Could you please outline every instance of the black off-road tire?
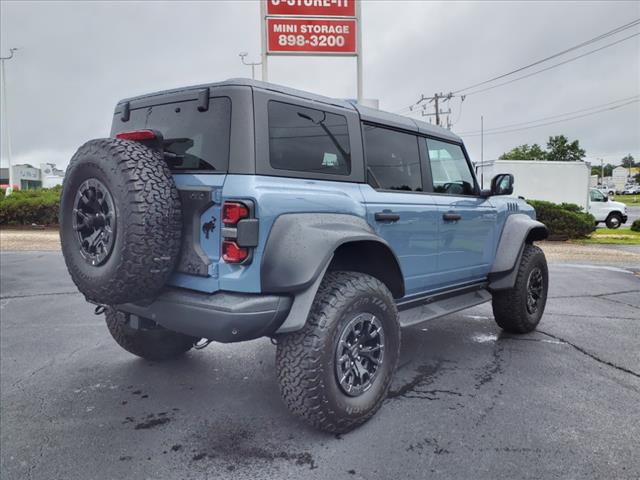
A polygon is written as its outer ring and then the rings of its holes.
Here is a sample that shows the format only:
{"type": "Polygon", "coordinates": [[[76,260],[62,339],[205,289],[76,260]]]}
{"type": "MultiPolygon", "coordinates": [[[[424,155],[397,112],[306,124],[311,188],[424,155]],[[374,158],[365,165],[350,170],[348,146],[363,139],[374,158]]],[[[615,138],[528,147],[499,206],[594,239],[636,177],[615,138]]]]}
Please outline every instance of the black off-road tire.
{"type": "Polygon", "coordinates": [[[607,218],[605,222],[608,229],[615,229],[619,228],[622,224],[622,216],[621,214],[617,212],[612,212],[607,218]]]}
{"type": "Polygon", "coordinates": [[[128,324],[128,319],[126,314],[109,306],[105,312],[105,318],[108,329],[112,336],[123,349],[135,355],[148,360],[161,361],[173,359],[189,351],[199,339],[165,329],[159,326],[149,329],[133,329],[128,324]]]}
{"type": "Polygon", "coordinates": [[[528,333],[535,330],[544,312],[548,291],[548,271],[546,259],[542,250],[538,247],[530,244],[526,244],[520,262],[514,287],[510,289],[494,291],[492,304],[495,321],[503,329],[508,332],[518,334],[528,333]],[[542,287],[535,311],[529,311],[527,303],[529,282],[533,277],[535,269],[540,272],[542,280],[542,287]]]}
{"type": "Polygon", "coordinates": [[[400,348],[400,330],[396,305],[388,288],[376,278],[362,273],[337,271],[327,273],[320,286],[303,330],[278,337],[276,365],[282,398],[291,412],[316,428],[330,433],[345,433],[364,423],[374,415],[386,397],[399,358],[400,348]],[[380,370],[375,376],[369,389],[356,396],[349,396],[340,387],[336,373],[336,349],[342,330],[360,312],[372,313],[380,320],[384,334],[384,354],[380,370]]]}
{"type": "Polygon", "coordinates": [[[92,140],[82,145],[72,159],[66,173],[62,194],[60,212],[62,249],[67,267],[74,282],[87,299],[100,304],[120,304],[154,296],[163,286],[174,268],[179,255],[182,224],[180,197],[169,169],[161,154],[137,142],[109,138],[92,140]],[[93,265],[83,255],[80,241],[74,229],[75,213],[79,189],[89,179],[101,182],[113,199],[115,214],[115,234],[110,255],[99,264],[93,265]]]}

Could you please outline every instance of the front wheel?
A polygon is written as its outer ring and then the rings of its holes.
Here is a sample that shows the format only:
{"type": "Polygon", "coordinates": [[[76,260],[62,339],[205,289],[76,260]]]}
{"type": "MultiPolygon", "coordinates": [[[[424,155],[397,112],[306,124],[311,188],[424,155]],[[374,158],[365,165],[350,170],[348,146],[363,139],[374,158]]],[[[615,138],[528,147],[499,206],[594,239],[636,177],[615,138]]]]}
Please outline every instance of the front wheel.
{"type": "Polygon", "coordinates": [[[282,398],[290,411],[318,429],[333,433],[345,433],[366,422],[380,407],[387,394],[398,361],[400,349],[400,331],[397,311],[393,297],[384,284],[369,275],[353,272],[328,272],[318,291],[305,326],[302,330],[279,337],[276,359],[277,371],[282,398]]]}
{"type": "Polygon", "coordinates": [[[548,289],[548,271],[546,259],[542,250],[538,247],[530,244],[526,244],[518,268],[515,284],[512,288],[493,292],[492,306],[495,320],[499,326],[507,332],[520,334],[532,332],[538,324],[543,314],[546,304],[548,289]]]}
{"type": "Polygon", "coordinates": [[[606,220],[606,224],[608,228],[612,229],[616,229],[620,227],[622,223],[622,217],[619,213],[615,212],[610,214],[606,220]]]}

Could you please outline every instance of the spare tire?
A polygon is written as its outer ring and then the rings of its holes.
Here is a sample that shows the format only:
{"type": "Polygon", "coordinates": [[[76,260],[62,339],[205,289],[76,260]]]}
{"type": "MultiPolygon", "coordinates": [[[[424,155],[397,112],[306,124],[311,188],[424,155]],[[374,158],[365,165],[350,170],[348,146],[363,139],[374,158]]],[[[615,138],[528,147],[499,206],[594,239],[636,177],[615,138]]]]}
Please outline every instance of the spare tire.
{"type": "Polygon", "coordinates": [[[60,232],[63,254],[69,272],[74,282],[89,301],[101,304],[121,304],[151,297],[157,294],[166,282],[173,269],[179,256],[182,224],[180,197],[170,171],[161,153],[133,141],[109,138],[92,140],[81,146],[71,160],[63,184],[60,213],[60,232]]]}

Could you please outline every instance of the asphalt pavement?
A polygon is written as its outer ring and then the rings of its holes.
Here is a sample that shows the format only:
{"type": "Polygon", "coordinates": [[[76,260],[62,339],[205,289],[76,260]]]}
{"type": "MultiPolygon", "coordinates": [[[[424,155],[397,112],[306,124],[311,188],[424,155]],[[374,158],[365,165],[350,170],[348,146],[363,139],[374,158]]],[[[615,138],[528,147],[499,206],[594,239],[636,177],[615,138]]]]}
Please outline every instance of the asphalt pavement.
{"type": "Polygon", "coordinates": [[[403,332],[401,363],[390,393],[381,410],[368,424],[341,437],[317,432],[292,417],[280,401],[274,367],[275,347],[266,339],[231,345],[213,344],[169,364],[141,360],[120,349],[108,334],[103,317],[96,316],[69,280],[60,252],[8,252],[0,254],[0,478],[5,479],[260,479],[265,478],[344,479],[463,479],[568,478],[639,479],[640,471],[640,277],[620,266],[550,264],[550,302],[537,332],[522,336],[506,335],[494,324],[489,304],[451,315],[403,332]]]}

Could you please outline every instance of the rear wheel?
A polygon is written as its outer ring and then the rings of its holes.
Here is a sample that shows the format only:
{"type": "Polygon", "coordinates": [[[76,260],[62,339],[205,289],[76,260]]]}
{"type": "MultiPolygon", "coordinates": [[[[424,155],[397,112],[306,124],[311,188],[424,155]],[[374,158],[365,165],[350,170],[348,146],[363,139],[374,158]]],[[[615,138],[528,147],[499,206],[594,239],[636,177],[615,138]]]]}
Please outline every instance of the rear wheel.
{"type": "Polygon", "coordinates": [[[105,312],[105,318],[108,329],[112,336],[123,349],[135,355],[148,360],[161,361],[173,359],[189,351],[199,339],[165,329],[159,326],[135,328],[130,327],[128,315],[109,306],[105,312]]]}
{"type": "Polygon", "coordinates": [[[400,344],[400,331],[396,306],[391,294],[384,284],[369,275],[353,272],[330,272],[325,277],[318,292],[305,326],[302,330],[278,338],[276,364],[282,397],[290,410],[315,428],[334,433],[344,433],[366,422],[380,407],[387,394],[392,377],[398,363],[400,344]]]}
{"type": "Polygon", "coordinates": [[[540,321],[545,308],[548,289],[548,270],[545,256],[542,250],[537,246],[526,244],[524,249],[518,270],[514,288],[493,292],[493,298],[492,303],[495,320],[501,328],[511,333],[528,333],[534,330],[540,321]]]}
{"type": "Polygon", "coordinates": [[[622,218],[621,214],[617,212],[614,212],[610,214],[606,220],[606,224],[608,228],[612,229],[616,229],[620,227],[622,223],[622,218]]]}

